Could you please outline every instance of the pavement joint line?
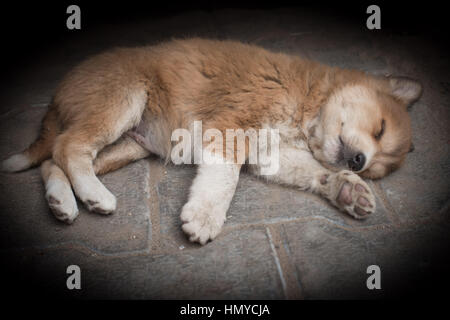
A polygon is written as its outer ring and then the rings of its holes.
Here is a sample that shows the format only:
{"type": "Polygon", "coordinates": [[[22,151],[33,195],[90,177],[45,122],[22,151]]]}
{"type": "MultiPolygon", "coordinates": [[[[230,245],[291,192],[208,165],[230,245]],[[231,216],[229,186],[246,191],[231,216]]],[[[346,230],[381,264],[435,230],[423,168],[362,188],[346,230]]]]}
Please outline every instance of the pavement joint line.
{"type": "MultiPolygon", "coordinates": [[[[225,232],[233,231],[235,230],[256,227],[264,227],[268,225],[277,225],[290,223],[295,222],[305,222],[315,220],[319,221],[323,221],[329,224],[348,231],[358,232],[362,232],[374,230],[385,229],[391,229],[395,227],[404,227],[415,226],[417,223],[413,221],[404,222],[394,226],[393,224],[389,223],[384,223],[376,225],[364,226],[359,227],[357,226],[348,226],[341,224],[326,217],[315,215],[317,216],[312,216],[296,218],[279,219],[275,222],[266,221],[254,223],[246,223],[238,225],[230,226],[225,226],[225,232]]],[[[427,221],[432,221],[432,218],[423,218],[427,221]]],[[[423,223],[423,221],[420,222],[423,223]]]]}
{"type": "Polygon", "coordinates": [[[149,223],[148,222],[147,236],[147,247],[150,251],[151,249],[152,242],[153,236],[153,222],[151,218],[152,206],[150,184],[151,175],[150,164],[147,163],[148,175],[145,180],[145,189],[147,197],[147,203],[149,212],[148,213],[148,218],[147,216],[149,223]]]}
{"type": "Polygon", "coordinates": [[[305,296],[303,290],[303,286],[302,284],[299,276],[300,272],[299,272],[297,264],[291,259],[292,255],[292,251],[290,247],[289,242],[286,236],[285,230],[285,225],[282,225],[279,229],[283,229],[283,233],[279,232],[280,242],[283,247],[289,262],[289,266],[292,268],[291,272],[294,278],[293,280],[297,284],[298,290],[297,295],[292,298],[299,299],[305,299],[305,296]]]}
{"type": "Polygon", "coordinates": [[[161,251],[160,218],[160,206],[158,192],[157,188],[164,175],[164,167],[159,164],[152,159],[147,161],[148,165],[149,176],[147,177],[148,189],[149,218],[151,223],[151,232],[149,232],[149,241],[148,245],[151,251],[153,251],[156,253],[161,251]]]}
{"type": "Polygon", "coordinates": [[[339,227],[349,229],[349,230],[360,229],[374,227],[376,226],[356,227],[352,227],[332,220],[326,217],[314,215],[313,216],[293,218],[292,217],[286,218],[276,218],[259,222],[251,223],[245,223],[238,225],[233,225],[225,226],[225,229],[231,229],[231,230],[249,227],[257,226],[276,225],[289,223],[294,222],[300,222],[312,220],[317,219],[325,220],[332,224],[339,226],[339,227]]]}
{"type": "Polygon", "coordinates": [[[86,253],[90,255],[110,257],[122,257],[140,255],[146,255],[150,253],[149,248],[112,253],[105,252],[91,247],[82,242],[78,241],[69,241],[67,242],[62,242],[57,244],[53,244],[41,246],[32,246],[15,248],[5,249],[0,250],[0,254],[9,252],[26,251],[56,250],[65,249],[75,249],[81,252],[86,253]]]}
{"type": "Polygon", "coordinates": [[[32,103],[31,102],[30,107],[35,108],[48,108],[50,104],[50,102],[41,102],[37,103],[32,103]]]}
{"type": "Polygon", "coordinates": [[[298,275],[295,267],[290,257],[290,251],[287,247],[285,240],[281,235],[280,230],[280,226],[271,225],[266,227],[267,232],[270,236],[270,239],[272,243],[280,265],[286,285],[286,289],[285,293],[286,299],[292,300],[296,300],[303,299],[302,288],[298,279],[298,275]]]}
{"type": "MultiPolygon", "coordinates": [[[[102,251],[91,247],[81,242],[73,241],[69,241],[67,242],[63,242],[56,244],[47,245],[43,246],[33,246],[23,247],[4,249],[0,249],[0,255],[13,252],[27,251],[32,252],[37,252],[47,250],[47,252],[52,250],[56,250],[73,249],[92,257],[101,258],[103,257],[108,258],[124,258],[145,256],[150,257],[170,255],[176,255],[193,250],[194,248],[181,251],[177,249],[170,251],[153,252],[148,248],[137,250],[129,250],[118,252],[111,253],[102,251]]],[[[198,245],[198,250],[204,247],[199,245],[198,245]]]]}
{"type": "Polygon", "coordinates": [[[25,107],[15,108],[13,106],[13,108],[1,114],[0,115],[0,120],[6,120],[11,117],[13,117],[21,113],[22,112],[26,111],[26,109],[25,107]]]}
{"type": "Polygon", "coordinates": [[[414,221],[402,222],[399,224],[399,227],[419,226],[424,224],[435,223],[433,224],[449,223],[450,221],[450,217],[445,215],[446,211],[441,209],[447,209],[450,214],[450,209],[448,208],[441,208],[436,215],[431,215],[431,213],[429,217],[421,217],[415,218],[415,220],[414,221]]]}
{"type": "Polygon", "coordinates": [[[388,219],[393,223],[393,225],[397,226],[401,224],[401,220],[398,214],[394,208],[389,201],[387,196],[378,182],[370,181],[369,182],[369,183],[376,194],[385,208],[386,210],[388,219]]]}
{"type": "Polygon", "coordinates": [[[281,266],[279,258],[270,232],[269,227],[266,227],[266,232],[269,242],[275,262],[280,279],[282,286],[284,295],[286,299],[290,296],[289,295],[286,282],[284,278],[283,270],[281,266]]]}
{"type": "Polygon", "coordinates": [[[27,111],[31,109],[46,108],[48,108],[50,104],[49,102],[41,102],[37,103],[31,103],[26,106],[21,107],[17,108],[13,108],[1,114],[0,115],[0,120],[5,120],[11,116],[14,116],[27,111]]]}

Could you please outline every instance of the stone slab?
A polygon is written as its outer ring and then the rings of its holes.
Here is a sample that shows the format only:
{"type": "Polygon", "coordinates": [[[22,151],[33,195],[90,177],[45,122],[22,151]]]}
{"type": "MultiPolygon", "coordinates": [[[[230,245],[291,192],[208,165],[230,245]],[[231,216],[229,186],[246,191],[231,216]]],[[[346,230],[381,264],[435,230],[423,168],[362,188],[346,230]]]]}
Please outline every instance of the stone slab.
{"type": "Polygon", "coordinates": [[[238,230],[228,233],[216,241],[195,250],[181,250],[176,253],[161,255],[134,255],[115,257],[95,255],[90,252],[73,248],[46,250],[20,255],[16,253],[8,255],[9,261],[13,261],[17,269],[26,274],[34,281],[34,288],[52,295],[57,294],[61,297],[68,297],[104,299],[283,299],[283,290],[266,232],[263,227],[246,230],[238,230]],[[81,270],[81,290],[66,290],[66,268],[70,265],[78,265],[81,270]]]}
{"type": "MultiPolygon", "coordinates": [[[[418,289],[414,285],[422,285],[421,281],[426,275],[430,278],[435,275],[432,268],[439,264],[446,255],[450,238],[446,230],[447,226],[430,225],[414,226],[403,228],[387,227],[375,228],[347,228],[319,219],[315,219],[302,222],[285,224],[281,231],[292,262],[295,266],[299,279],[301,289],[306,299],[372,299],[384,297],[398,297],[402,295],[410,295],[418,289]],[[369,276],[366,268],[371,265],[376,265],[380,267],[381,273],[381,290],[368,290],[366,283],[369,276]]],[[[448,267],[448,259],[447,264],[442,266],[443,270],[448,267]]],[[[432,281],[429,286],[433,286],[432,281]]]]}

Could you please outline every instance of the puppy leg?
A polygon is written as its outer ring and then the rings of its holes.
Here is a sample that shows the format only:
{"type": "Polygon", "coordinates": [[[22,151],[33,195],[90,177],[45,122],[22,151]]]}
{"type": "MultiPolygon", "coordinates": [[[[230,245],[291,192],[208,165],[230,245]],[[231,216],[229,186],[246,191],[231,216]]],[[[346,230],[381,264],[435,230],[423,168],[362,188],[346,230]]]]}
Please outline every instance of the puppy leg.
{"type": "Polygon", "coordinates": [[[41,167],[41,173],[44,181],[46,192],[46,199],[51,210],[57,219],[65,222],[71,224],[78,215],[78,209],[74,194],[73,194],[69,180],[63,171],[51,160],[46,160],[41,167]]]}
{"type": "Polygon", "coordinates": [[[190,241],[205,244],[208,240],[213,239],[219,234],[226,219],[226,214],[235,191],[238,182],[240,169],[241,165],[229,163],[221,164],[203,164],[199,165],[197,175],[194,180],[190,190],[190,194],[188,202],[184,205],[181,215],[181,219],[184,223],[182,227],[183,231],[190,236],[190,241]]]}
{"type": "MultiPolygon", "coordinates": [[[[358,219],[365,218],[369,214],[375,212],[375,198],[368,185],[356,174],[350,171],[345,170],[335,173],[325,168],[317,161],[313,157],[307,148],[300,148],[284,146],[280,146],[279,169],[276,174],[263,176],[269,180],[279,183],[294,186],[301,190],[308,191],[321,195],[330,201],[334,206],[358,219]]],[[[250,166],[250,170],[259,176],[261,169],[257,166],[250,166]]]]}
{"type": "Polygon", "coordinates": [[[108,172],[116,170],[126,165],[131,162],[147,157],[151,153],[142,147],[132,138],[124,134],[117,142],[106,147],[99,153],[97,157],[94,161],[94,168],[95,174],[100,175],[104,174],[108,172]]]}
{"type": "Polygon", "coordinates": [[[137,125],[141,119],[147,98],[145,91],[137,91],[132,96],[129,92],[125,97],[118,97],[113,101],[105,101],[106,105],[97,106],[96,114],[82,114],[57,138],[53,151],[53,158],[55,162],[67,175],[78,198],[86,205],[89,210],[108,215],[116,209],[116,198],[100,181],[95,174],[93,162],[100,150],[119,139],[124,132],[137,125]]]}
{"type": "MultiPolygon", "coordinates": [[[[44,182],[46,190],[46,197],[49,207],[57,219],[70,224],[75,220],[79,213],[74,195],[72,191],[71,185],[69,180],[61,168],[60,168],[51,160],[46,160],[41,167],[41,172],[44,182]]],[[[120,168],[133,161],[141,159],[149,155],[148,151],[142,148],[139,144],[129,137],[124,136],[115,143],[103,149],[94,162],[94,170],[96,174],[103,174],[120,168]]]]}

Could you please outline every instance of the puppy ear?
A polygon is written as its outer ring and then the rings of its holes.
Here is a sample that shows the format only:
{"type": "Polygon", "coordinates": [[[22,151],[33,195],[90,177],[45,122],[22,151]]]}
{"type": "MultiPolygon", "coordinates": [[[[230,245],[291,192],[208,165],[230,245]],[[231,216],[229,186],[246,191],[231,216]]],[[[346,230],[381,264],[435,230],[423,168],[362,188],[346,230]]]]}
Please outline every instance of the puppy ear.
{"type": "Polygon", "coordinates": [[[408,106],[417,101],[420,97],[422,93],[423,89],[422,85],[417,81],[413,79],[405,77],[388,77],[388,81],[390,89],[390,92],[393,96],[402,101],[408,106]]]}

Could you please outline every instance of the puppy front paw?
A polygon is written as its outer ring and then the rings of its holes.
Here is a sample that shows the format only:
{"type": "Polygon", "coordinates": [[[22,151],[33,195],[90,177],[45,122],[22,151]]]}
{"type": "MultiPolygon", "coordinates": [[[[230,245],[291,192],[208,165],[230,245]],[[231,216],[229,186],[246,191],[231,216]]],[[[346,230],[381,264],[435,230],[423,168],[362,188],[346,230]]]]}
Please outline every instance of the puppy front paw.
{"type": "Polygon", "coordinates": [[[207,243],[209,239],[212,240],[219,234],[226,219],[226,212],[222,212],[223,210],[212,205],[209,205],[205,203],[194,203],[190,201],[182,208],[181,219],[184,224],[182,226],[182,230],[188,235],[191,242],[197,242],[203,245],[207,243]]]}
{"type": "Polygon", "coordinates": [[[367,183],[362,180],[358,175],[350,171],[345,170],[337,173],[334,177],[335,180],[332,186],[332,195],[331,202],[336,205],[340,209],[348,213],[355,218],[360,219],[364,219],[371,213],[375,212],[376,206],[375,198],[367,183]]]}

